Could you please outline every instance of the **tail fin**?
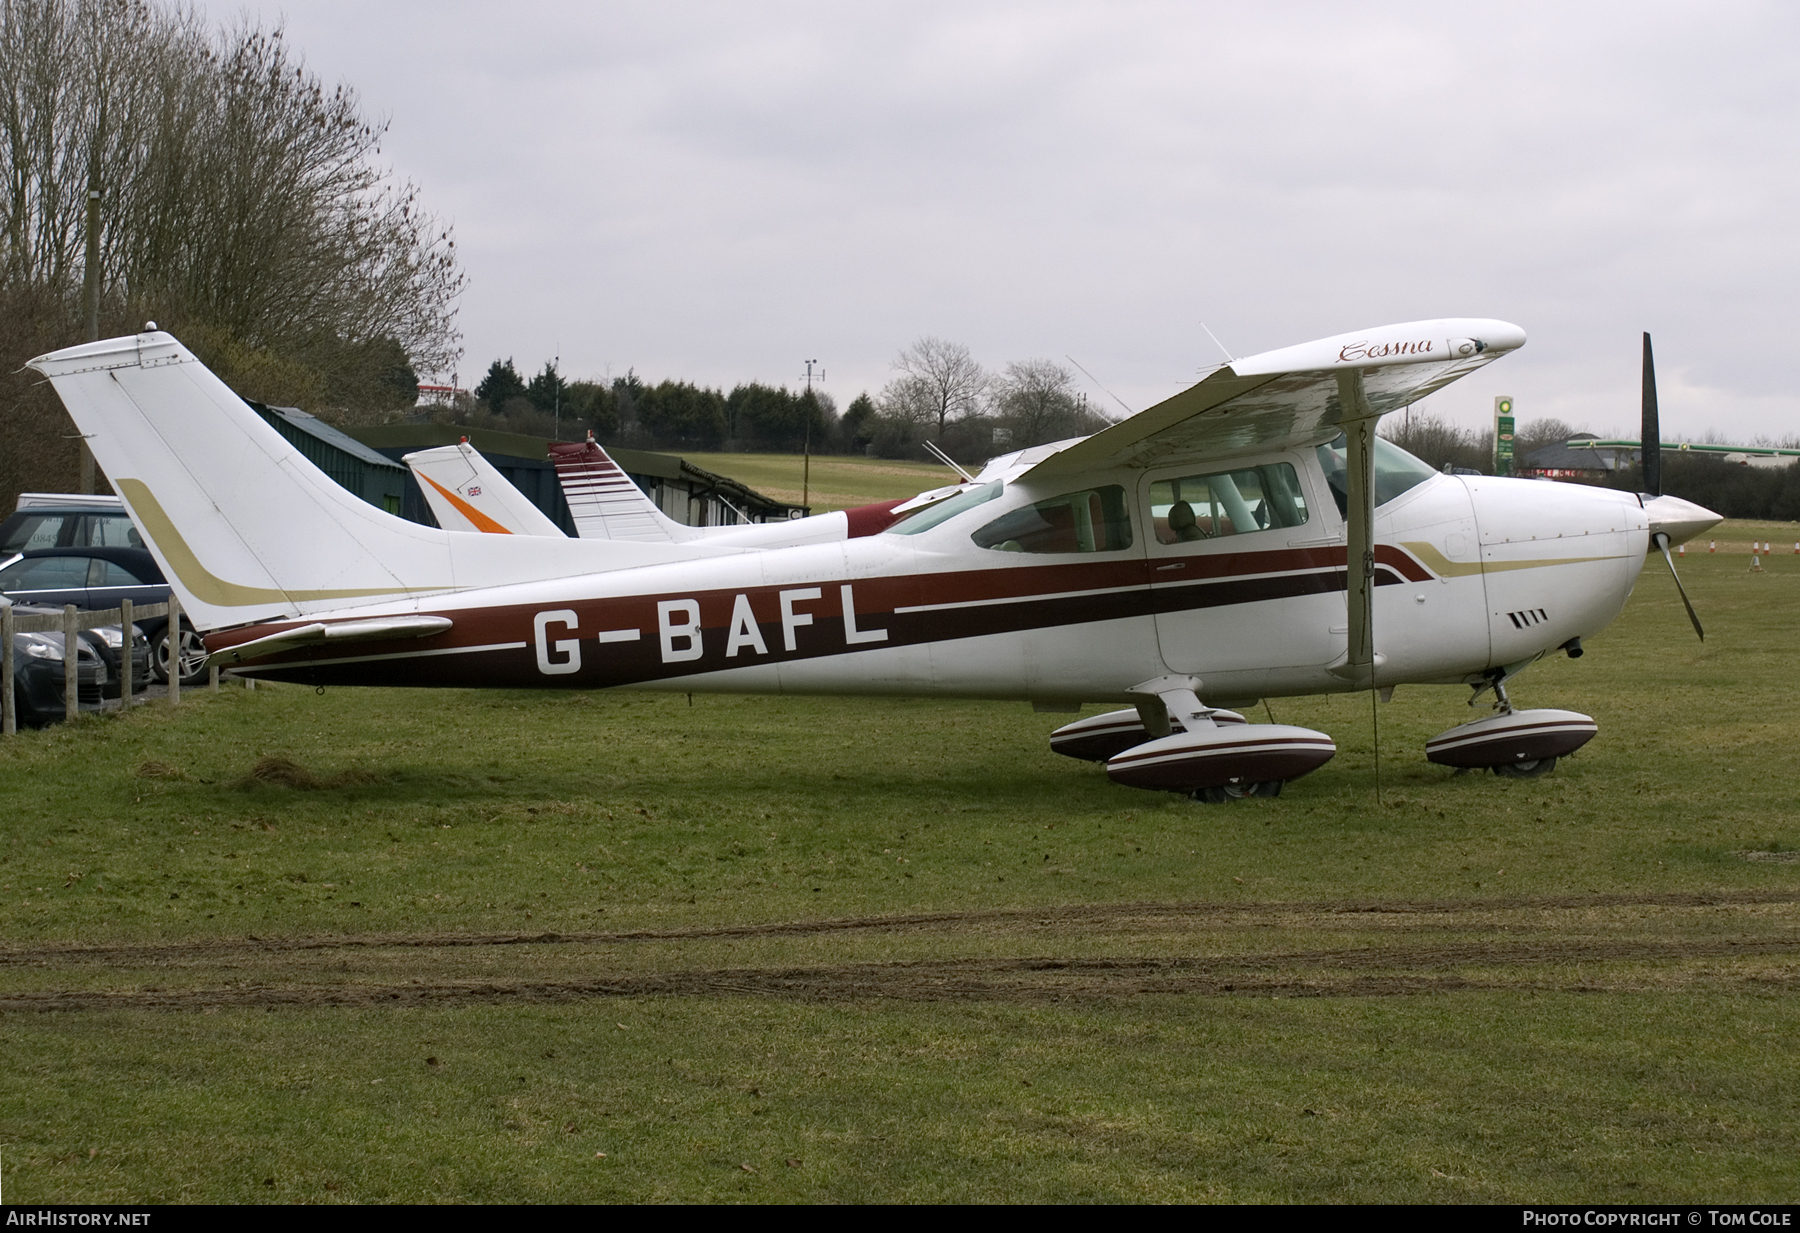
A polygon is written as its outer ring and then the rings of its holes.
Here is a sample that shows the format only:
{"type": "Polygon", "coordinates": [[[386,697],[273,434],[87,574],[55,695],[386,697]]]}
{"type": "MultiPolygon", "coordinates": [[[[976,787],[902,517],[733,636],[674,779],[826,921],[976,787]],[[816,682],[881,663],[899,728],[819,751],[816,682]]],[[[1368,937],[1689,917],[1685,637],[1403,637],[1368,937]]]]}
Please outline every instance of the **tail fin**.
{"type": "Polygon", "coordinates": [[[38,357],[28,365],[50,379],[198,628],[207,629],[402,600],[415,607],[424,595],[595,573],[693,555],[695,547],[672,552],[668,546],[466,534],[425,527],[385,513],[351,494],[313,465],[169,334],[152,332],[76,346],[38,357]]]}
{"type": "Polygon", "coordinates": [[[591,431],[584,443],[550,443],[551,456],[578,532],[581,538],[671,543],[678,543],[702,537],[702,530],[685,526],[667,517],[594,440],[591,431]]]}
{"type": "Polygon", "coordinates": [[[464,438],[461,443],[406,454],[402,460],[410,467],[440,526],[447,530],[472,531],[501,534],[564,537],[564,533],[464,438]]]}

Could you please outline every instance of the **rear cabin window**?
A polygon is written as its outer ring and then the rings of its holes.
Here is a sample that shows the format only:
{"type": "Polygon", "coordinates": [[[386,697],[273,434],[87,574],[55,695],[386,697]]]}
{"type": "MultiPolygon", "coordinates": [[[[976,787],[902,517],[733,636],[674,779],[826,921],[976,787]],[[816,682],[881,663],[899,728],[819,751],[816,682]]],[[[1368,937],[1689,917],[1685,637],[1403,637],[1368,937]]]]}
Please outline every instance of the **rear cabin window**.
{"type": "Polygon", "coordinates": [[[1308,520],[1308,509],[1292,464],[1280,463],[1160,481],[1151,485],[1150,501],[1157,542],[1167,545],[1213,539],[1266,529],[1303,526],[1308,520]]]}
{"type": "Polygon", "coordinates": [[[119,547],[140,548],[144,547],[141,537],[129,516],[123,514],[113,515],[84,515],[82,528],[76,543],[82,546],[97,547],[119,547]]]}
{"type": "Polygon", "coordinates": [[[4,544],[0,544],[0,553],[9,553],[68,545],[59,541],[65,525],[65,516],[59,513],[21,516],[9,528],[4,544]]]}
{"type": "Polygon", "coordinates": [[[1124,489],[1116,484],[1057,496],[1012,511],[986,524],[971,536],[977,547],[1034,554],[1086,553],[1127,550],[1133,542],[1124,489]]]}

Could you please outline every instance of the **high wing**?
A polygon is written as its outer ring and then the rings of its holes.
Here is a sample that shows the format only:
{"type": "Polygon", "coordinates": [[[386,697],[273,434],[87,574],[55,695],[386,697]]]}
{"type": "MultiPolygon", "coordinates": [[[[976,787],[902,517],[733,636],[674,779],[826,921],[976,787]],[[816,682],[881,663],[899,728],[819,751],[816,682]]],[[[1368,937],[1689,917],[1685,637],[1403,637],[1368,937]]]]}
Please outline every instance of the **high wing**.
{"type": "Polygon", "coordinates": [[[1058,478],[1100,468],[1153,466],[1215,460],[1254,451],[1314,445],[1334,438],[1348,421],[1371,413],[1377,417],[1417,401],[1524,344],[1525,332],[1515,325],[1492,319],[1438,319],[1363,330],[1231,361],[1188,389],[1101,432],[1057,451],[1025,472],[1031,479],[1058,478]],[[1345,406],[1343,376],[1359,377],[1367,409],[1345,406]]]}

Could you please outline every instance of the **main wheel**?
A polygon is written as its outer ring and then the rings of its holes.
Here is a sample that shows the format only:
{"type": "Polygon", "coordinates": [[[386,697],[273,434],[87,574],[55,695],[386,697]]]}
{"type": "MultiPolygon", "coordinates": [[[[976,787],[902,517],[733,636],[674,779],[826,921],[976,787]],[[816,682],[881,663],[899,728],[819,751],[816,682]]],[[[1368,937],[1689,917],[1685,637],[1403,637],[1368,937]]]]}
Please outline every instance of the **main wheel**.
{"type": "Polygon", "coordinates": [[[1497,776],[1518,779],[1534,779],[1549,774],[1557,765],[1557,758],[1553,756],[1505,764],[1495,765],[1492,769],[1497,776]]]}
{"type": "MultiPolygon", "coordinates": [[[[180,681],[184,686],[199,683],[204,677],[208,654],[203,640],[197,632],[184,626],[180,631],[179,648],[180,681]]],[[[170,646],[169,631],[165,627],[152,649],[151,670],[159,682],[167,683],[170,673],[170,646]]]]}
{"type": "Polygon", "coordinates": [[[1249,797],[1276,797],[1280,795],[1284,781],[1267,781],[1243,785],[1230,785],[1199,789],[1192,792],[1191,798],[1199,803],[1218,804],[1227,803],[1249,797]]]}

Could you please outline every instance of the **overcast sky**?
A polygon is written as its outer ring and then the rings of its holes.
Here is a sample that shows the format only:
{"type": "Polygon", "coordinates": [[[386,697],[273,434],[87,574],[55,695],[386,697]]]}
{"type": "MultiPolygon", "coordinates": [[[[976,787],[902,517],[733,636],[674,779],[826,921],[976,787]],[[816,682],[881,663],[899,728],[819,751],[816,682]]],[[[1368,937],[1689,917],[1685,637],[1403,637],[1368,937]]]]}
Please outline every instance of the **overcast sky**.
{"type": "Polygon", "coordinates": [[[1372,325],[1440,316],[1503,317],[1528,330],[1528,346],[1435,398],[1429,408],[1469,425],[1486,421],[1494,394],[1514,395],[1523,422],[1549,414],[1597,431],[1636,435],[1640,331],[1656,336],[1665,435],[1800,435],[1795,369],[1800,262],[1800,5],[1772,3],[1444,4],[960,3],[382,3],[359,0],[251,0],[251,17],[286,24],[290,42],[326,82],[348,82],[390,127],[383,155],[454,228],[470,283],[461,307],[466,385],[499,356],[531,371],[558,352],[566,375],[795,383],[812,357],[840,404],[887,381],[895,353],[924,334],[964,343],[985,363],[1071,355],[1135,409],[1182,389],[1221,358],[1201,322],[1239,355],[1372,325]]]}

